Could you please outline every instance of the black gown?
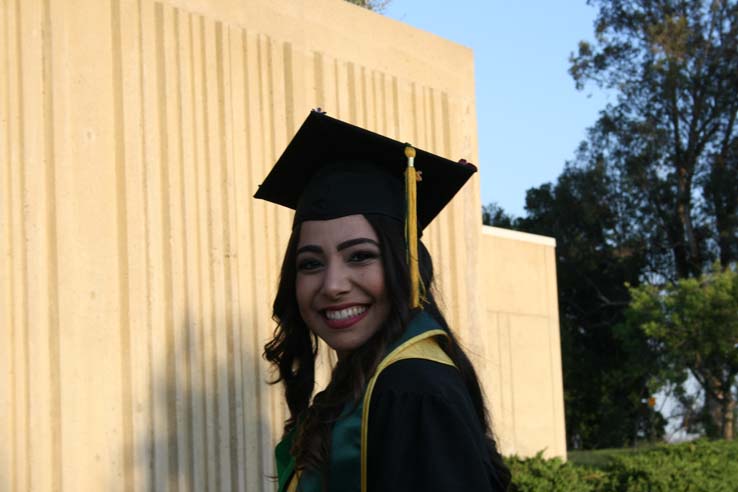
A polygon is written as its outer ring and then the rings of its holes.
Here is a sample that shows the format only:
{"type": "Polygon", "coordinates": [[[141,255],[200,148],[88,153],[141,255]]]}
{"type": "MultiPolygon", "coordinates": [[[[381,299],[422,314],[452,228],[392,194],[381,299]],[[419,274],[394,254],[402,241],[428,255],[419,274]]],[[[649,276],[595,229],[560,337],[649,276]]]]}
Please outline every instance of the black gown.
{"type": "Polygon", "coordinates": [[[407,359],[396,362],[385,369],[378,378],[371,399],[368,432],[368,469],[367,478],[368,492],[396,492],[421,491],[425,492],[458,491],[504,492],[491,461],[482,429],[473,406],[472,401],[457,369],[447,365],[423,359],[407,359]]]}

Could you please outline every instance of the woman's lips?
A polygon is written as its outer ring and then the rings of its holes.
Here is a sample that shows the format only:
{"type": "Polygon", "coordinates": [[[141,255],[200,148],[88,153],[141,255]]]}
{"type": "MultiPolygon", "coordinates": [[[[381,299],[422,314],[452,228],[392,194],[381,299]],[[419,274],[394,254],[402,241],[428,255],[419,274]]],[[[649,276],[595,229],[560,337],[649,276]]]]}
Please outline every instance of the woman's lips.
{"type": "MultiPolygon", "coordinates": [[[[363,305],[355,307],[363,308],[363,310],[357,314],[346,317],[342,317],[338,319],[332,319],[328,317],[326,311],[330,310],[324,310],[322,314],[325,322],[327,326],[333,329],[345,329],[355,324],[364,318],[367,314],[370,307],[363,305]]],[[[331,309],[330,312],[339,312],[347,308],[341,309],[331,309]]]]}

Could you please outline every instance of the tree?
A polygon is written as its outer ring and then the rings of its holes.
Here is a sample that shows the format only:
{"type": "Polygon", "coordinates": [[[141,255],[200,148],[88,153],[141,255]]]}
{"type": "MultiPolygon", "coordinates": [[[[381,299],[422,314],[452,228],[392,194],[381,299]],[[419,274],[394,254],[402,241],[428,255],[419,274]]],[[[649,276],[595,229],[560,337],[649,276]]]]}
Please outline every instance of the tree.
{"type": "Polygon", "coordinates": [[[506,213],[497,203],[494,202],[482,207],[482,221],[483,225],[507,228],[514,228],[514,218],[506,213]]]}
{"type": "MultiPolygon", "coordinates": [[[[589,133],[586,162],[603,161],[621,192],[631,199],[631,227],[645,239],[646,263],[639,279],[661,284],[701,275],[716,259],[725,268],[738,260],[738,100],[738,3],[734,0],[588,0],[599,8],[595,26],[595,43],[581,42],[577,54],[571,57],[570,71],[580,89],[590,81],[614,93],[618,101],[605,108],[589,133]]],[[[704,408],[719,408],[714,393],[704,392],[704,408]]],[[[682,393],[682,401],[697,401],[694,395],[682,393]]]]}
{"type": "Polygon", "coordinates": [[[717,258],[724,267],[738,259],[738,131],[735,124],[738,110],[738,3],[734,0],[588,0],[600,8],[595,23],[595,43],[580,42],[577,56],[572,54],[570,72],[580,89],[589,81],[617,93],[617,103],[607,107],[592,130],[598,153],[606,160],[611,173],[618,175],[623,190],[639,200],[634,220],[649,236],[650,263],[663,278],[677,279],[698,275],[717,258]]]}
{"type": "Polygon", "coordinates": [[[697,278],[682,279],[674,284],[656,285],[642,285],[631,289],[632,302],[627,311],[627,324],[640,330],[654,342],[654,348],[661,364],[660,379],[682,388],[688,375],[692,376],[704,390],[705,404],[699,413],[703,417],[690,424],[698,424],[709,437],[720,437],[730,440],[734,438],[735,428],[736,396],[734,392],[738,391],[738,274],[734,268],[722,269],[717,262],[712,271],[697,278]]]}
{"type": "MultiPolygon", "coordinates": [[[[645,405],[650,396],[666,379],[660,342],[646,331],[635,328],[625,320],[631,293],[625,285],[662,284],[701,276],[716,260],[724,268],[738,261],[738,6],[737,0],[587,0],[598,8],[594,42],[581,42],[577,53],[570,57],[570,71],[579,89],[593,83],[614,95],[616,101],[604,108],[575,156],[554,185],[549,182],[527,192],[526,217],[509,221],[513,228],[556,237],[567,428],[571,447],[617,446],[663,434],[664,418],[645,405]]],[[[719,402],[714,391],[705,391],[702,415],[715,426],[719,402]]],[[[682,384],[676,389],[683,404],[702,401],[682,384]]],[[[487,209],[490,220],[505,220],[505,213],[487,209]]],[[[677,360],[672,358],[672,374],[678,373],[677,360]]]]}
{"type": "Polygon", "coordinates": [[[382,12],[389,4],[391,0],[345,0],[350,3],[366,8],[370,10],[378,12],[382,12]]]}

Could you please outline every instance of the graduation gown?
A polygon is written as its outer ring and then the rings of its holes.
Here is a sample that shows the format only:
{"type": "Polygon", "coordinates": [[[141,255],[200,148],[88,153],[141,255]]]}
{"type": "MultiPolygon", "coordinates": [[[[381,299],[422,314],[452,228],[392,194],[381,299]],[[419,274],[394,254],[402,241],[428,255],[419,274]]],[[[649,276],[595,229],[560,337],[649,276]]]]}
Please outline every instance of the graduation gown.
{"type": "MultiPolygon", "coordinates": [[[[458,491],[503,492],[490,459],[483,432],[469,395],[458,370],[438,345],[435,338],[446,336],[432,317],[422,312],[414,318],[401,338],[391,346],[368,385],[363,399],[359,405],[347,405],[333,428],[328,487],[328,492],[388,492],[421,490],[425,492],[458,491]]],[[[279,491],[321,492],[321,480],[317,473],[306,472],[301,475],[294,473],[294,460],[289,454],[294,432],[287,434],[277,448],[279,491]]]]}
{"type": "Polygon", "coordinates": [[[469,395],[457,369],[453,367],[422,359],[406,359],[389,366],[379,377],[372,398],[369,420],[368,463],[367,483],[369,492],[422,491],[468,491],[504,492],[491,462],[483,432],[469,395]]]}

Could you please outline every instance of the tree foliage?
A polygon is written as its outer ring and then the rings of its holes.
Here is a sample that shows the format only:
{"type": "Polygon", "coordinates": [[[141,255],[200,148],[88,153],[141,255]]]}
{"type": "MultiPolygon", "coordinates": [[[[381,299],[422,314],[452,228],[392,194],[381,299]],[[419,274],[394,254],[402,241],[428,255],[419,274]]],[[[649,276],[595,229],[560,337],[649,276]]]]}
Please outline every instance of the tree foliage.
{"type": "Polygon", "coordinates": [[[595,24],[595,43],[581,42],[577,54],[571,57],[570,72],[580,88],[589,81],[616,92],[618,102],[607,107],[592,130],[595,158],[606,160],[612,172],[618,175],[626,192],[638,199],[635,220],[649,239],[651,262],[656,273],[672,279],[698,275],[717,258],[723,266],[738,260],[738,133],[735,126],[738,109],[738,4],[733,0],[589,0],[600,8],[595,24]]]}
{"type": "Polygon", "coordinates": [[[345,0],[350,3],[366,8],[370,10],[378,12],[382,12],[389,4],[391,0],[345,0]]]}
{"type": "MultiPolygon", "coordinates": [[[[647,406],[648,397],[658,389],[658,383],[673,384],[674,379],[666,379],[662,345],[649,330],[634,330],[626,321],[625,310],[630,300],[628,285],[675,283],[681,279],[699,278],[716,260],[724,269],[738,260],[738,0],[587,0],[598,9],[592,42],[583,41],[570,59],[570,72],[579,88],[593,84],[615,96],[612,103],[604,108],[571,162],[556,181],[527,191],[526,218],[510,219],[500,208],[485,210],[489,219],[511,227],[556,237],[567,428],[570,447],[618,446],[662,435],[664,419],[647,406]]],[[[677,384],[683,405],[713,409],[720,405],[711,389],[701,399],[677,384]]],[[[673,370],[685,359],[669,359],[673,370]]],[[[707,415],[716,426],[716,412],[707,415]]]]}
{"type": "Polygon", "coordinates": [[[643,285],[630,289],[632,301],[627,311],[628,324],[633,328],[641,330],[654,344],[655,352],[661,360],[661,371],[657,374],[666,381],[676,385],[684,385],[689,374],[695,378],[706,393],[705,404],[695,419],[687,423],[699,428],[709,436],[733,439],[738,385],[738,273],[732,268],[723,269],[716,263],[712,271],[697,278],[682,279],[674,284],[658,285],[643,285]]]}
{"type": "MultiPolygon", "coordinates": [[[[590,131],[585,151],[580,153],[580,164],[604,163],[621,193],[629,198],[627,205],[632,230],[642,238],[646,254],[646,266],[638,277],[657,284],[698,276],[717,260],[724,268],[738,261],[738,130],[735,125],[738,114],[738,3],[734,0],[589,0],[600,8],[595,24],[595,43],[580,42],[578,54],[571,57],[570,71],[578,86],[593,82],[617,94],[617,102],[608,106],[590,131]]],[[[704,408],[720,407],[713,393],[703,386],[704,408]]],[[[682,403],[699,405],[699,399],[681,392],[682,403]]],[[[713,427],[718,425],[717,414],[713,413],[713,427]]]]}
{"type": "Polygon", "coordinates": [[[494,202],[482,207],[482,221],[483,225],[507,228],[513,228],[515,219],[504,211],[497,203],[494,202]]]}

